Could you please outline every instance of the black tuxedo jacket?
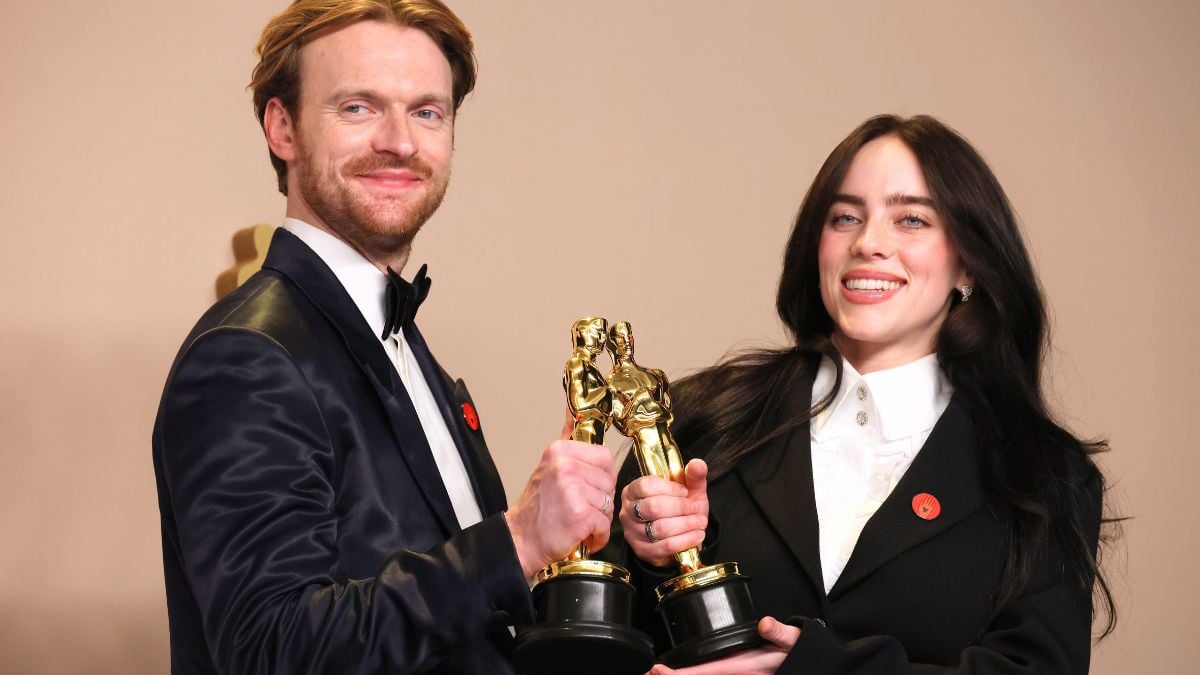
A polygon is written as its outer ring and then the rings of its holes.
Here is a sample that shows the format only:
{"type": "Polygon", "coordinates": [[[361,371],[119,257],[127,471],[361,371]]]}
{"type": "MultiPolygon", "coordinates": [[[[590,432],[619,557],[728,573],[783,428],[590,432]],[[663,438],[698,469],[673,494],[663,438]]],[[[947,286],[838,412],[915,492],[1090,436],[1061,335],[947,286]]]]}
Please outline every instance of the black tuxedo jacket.
{"type": "Polygon", "coordinates": [[[336,277],[302,241],[282,229],[276,232],[262,270],[212,307],[185,340],[168,377],[153,435],[153,457],[158,486],[173,671],[245,673],[507,672],[508,624],[529,621],[534,610],[502,511],[506,506],[502,486],[478,425],[466,423],[463,405],[473,405],[461,380],[453,381],[438,367],[416,329],[406,334],[463,457],[485,519],[461,530],[422,431],[394,366],[336,277]]]}
{"type": "MultiPolygon", "coordinates": [[[[977,435],[961,399],[953,399],[903,478],[864,528],[844,571],[828,594],[823,589],[808,425],[744,458],[733,471],[709,483],[710,528],[702,555],[706,562],[736,561],[752,579],[751,589],[757,612],[801,625],[802,633],[779,673],[1087,673],[1090,653],[1091,598],[1089,590],[1065,578],[1060,553],[1048,547],[1021,596],[996,611],[993,602],[1005,560],[1006,513],[991,502],[982,475],[977,435]],[[929,492],[940,501],[941,514],[929,521],[915,515],[913,497],[929,492]]],[[[636,561],[626,545],[619,556],[638,579],[639,599],[652,598],[651,586],[670,575],[636,561]]],[[[797,417],[810,407],[813,366],[807,382],[793,391],[781,414],[797,417]]],[[[661,619],[643,602],[637,622],[653,634],[660,649],[667,646],[661,619]]],[[[1089,535],[1096,542],[1100,517],[1100,493],[1095,490],[1089,535]]],[[[622,483],[637,476],[636,463],[623,467],[622,483]]]]}

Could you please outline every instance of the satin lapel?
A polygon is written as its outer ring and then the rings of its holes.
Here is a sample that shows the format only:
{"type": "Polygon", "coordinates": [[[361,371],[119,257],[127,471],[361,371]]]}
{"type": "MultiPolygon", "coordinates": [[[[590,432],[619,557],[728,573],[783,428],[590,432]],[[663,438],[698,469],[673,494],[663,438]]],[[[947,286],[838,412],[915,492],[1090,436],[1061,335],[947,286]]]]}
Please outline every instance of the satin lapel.
{"type": "Polygon", "coordinates": [[[865,526],[846,566],[828,596],[833,599],[900,554],[943,532],[986,504],[987,498],[982,478],[977,438],[962,400],[956,396],[939,419],[926,442],[896,487],[865,526]],[[917,517],[912,505],[913,498],[922,492],[932,495],[940,502],[941,513],[931,521],[917,517]]]}
{"type": "Polygon", "coordinates": [[[341,335],[346,345],[357,361],[381,383],[390,383],[396,371],[377,337],[371,334],[368,325],[341,283],[325,263],[305,244],[293,234],[281,227],[275,230],[262,268],[272,269],[288,277],[326,317],[341,335]]]}
{"type": "Polygon", "coordinates": [[[420,331],[414,325],[404,333],[432,392],[467,469],[477,501],[485,517],[508,508],[499,475],[485,444],[480,425],[473,429],[466,424],[464,404],[469,404],[473,410],[474,406],[461,379],[453,382],[433,357],[420,331]]]}
{"type": "MultiPolygon", "coordinates": [[[[476,482],[477,492],[482,498],[481,504],[485,506],[485,513],[495,513],[505,510],[508,506],[501,478],[484,440],[481,421],[477,430],[465,429],[464,434],[469,441],[466,453],[471,459],[467,466],[472,466],[480,479],[476,482]]],[[[474,408],[474,404],[462,378],[454,382],[454,397],[459,404],[468,403],[474,408]]],[[[464,424],[460,418],[459,424],[464,424]]]]}
{"type": "Polygon", "coordinates": [[[460,530],[453,508],[415,412],[392,363],[379,340],[371,331],[355,304],[331,270],[311,249],[286,229],[277,228],[262,267],[274,270],[288,277],[325,316],[342,337],[346,346],[373,385],[387,413],[399,449],[430,507],[448,536],[460,530]]]}
{"type": "MultiPolygon", "coordinates": [[[[819,525],[816,513],[810,452],[810,429],[807,423],[787,436],[748,456],[738,464],[737,471],[747,490],[786,545],[799,562],[818,592],[823,592],[824,586],[819,555],[819,525]]],[[[783,410],[784,419],[802,414],[810,407],[812,385],[816,367],[808,369],[808,376],[795,387],[783,410]]]]}

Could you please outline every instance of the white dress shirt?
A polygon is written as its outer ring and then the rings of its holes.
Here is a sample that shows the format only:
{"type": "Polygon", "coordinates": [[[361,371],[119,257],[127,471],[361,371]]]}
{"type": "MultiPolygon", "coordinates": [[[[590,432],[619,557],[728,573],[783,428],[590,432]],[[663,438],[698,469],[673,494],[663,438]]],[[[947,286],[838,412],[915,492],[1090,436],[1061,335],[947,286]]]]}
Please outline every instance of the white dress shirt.
{"type": "MultiPolygon", "coordinates": [[[[394,365],[412,401],[460,525],[465,528],[481,521],[482,517],[465,465],[421,369],[401,331],[380,343],[394,365]]],[[[346,243],[328,233],[298,219],[284,218],[283,227],[300,239],[320,257],[339,280],[359,310],[377,340],[385,325],[384,302],[388,278],[381,271],[346,243]]]]}
{"type": "MultiPolygon", "coordinates": [[[[831,589],[846,566],[864,526],[900,481],[948,404],[953,392],[933,354],[901,366],[861,375],[843,358],[843,381],[829,408],[814,418],[810,427],[815,501],[819,524],[820,555],[826,593],[831,589]]],[[[836,377],[835,363],[823,357],[813,386],[812,399],[814,404],[831,391],[836,377]]]]}

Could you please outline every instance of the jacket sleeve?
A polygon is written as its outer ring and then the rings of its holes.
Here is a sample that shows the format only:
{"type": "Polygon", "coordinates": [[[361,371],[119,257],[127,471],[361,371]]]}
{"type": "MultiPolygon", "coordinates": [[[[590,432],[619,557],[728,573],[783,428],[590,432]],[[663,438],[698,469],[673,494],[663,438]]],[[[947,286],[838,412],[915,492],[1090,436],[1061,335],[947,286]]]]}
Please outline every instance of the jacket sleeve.
{"type": "Polygon", "coordinates": [[[426,670],[457,643],[478,639],[489,629],[532,614],[529,594],[504,517],[495,514],[428,551],[398,551],[385,561],[372,579],[335,579],[339,556],[332,439],[310,381],[284,348],[261,333],[240,329],[220,329],[197,338],[178,360],[163,398],[155,441],[169,495],[180,560],[201,615],[209,650],[219,671],[234,673],[293,672],[407,672],[426,670]]]}
{"type": "MultiPolygon", "coordinates": [[[[1088,673],[1090,657],[1092,613],[1092,584],[1085,586],[1067,572],[1057,546],[1047,546],[1023,592],[999,611],[979,638],[963,648],[956,663],[949,665],[931,665],[911,662],[902,644],[893,637],[884,634],[843,640],[836,635],[835,629],[813,619],[794,617],[787,621],[801,627],[801,635],[777,673],[787,675],[801,673],[864,673],[965,674],[1088,673]]],[[[1083,525],[1095,554],[1101,519],[1101,491],[1097,480],[1085,492],[1090,506],[1083,525]]]]}

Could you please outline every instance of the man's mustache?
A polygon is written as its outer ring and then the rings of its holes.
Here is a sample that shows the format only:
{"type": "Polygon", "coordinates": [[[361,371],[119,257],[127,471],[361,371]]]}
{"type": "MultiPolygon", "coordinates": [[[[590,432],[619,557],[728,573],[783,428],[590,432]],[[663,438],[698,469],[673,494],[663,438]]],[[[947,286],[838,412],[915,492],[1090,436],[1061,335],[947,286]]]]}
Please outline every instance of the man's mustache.
{"type": "Polygon", "coordinates": [[[434,172],[430,166],[417,156],[406,159],[378,155],[377,154],[350,161],[343,169],[342,173],[347,176],[367,174],[378,171],[399,170],[406,170],[412,172],[418,179],[427,180],[434,172]]]}

